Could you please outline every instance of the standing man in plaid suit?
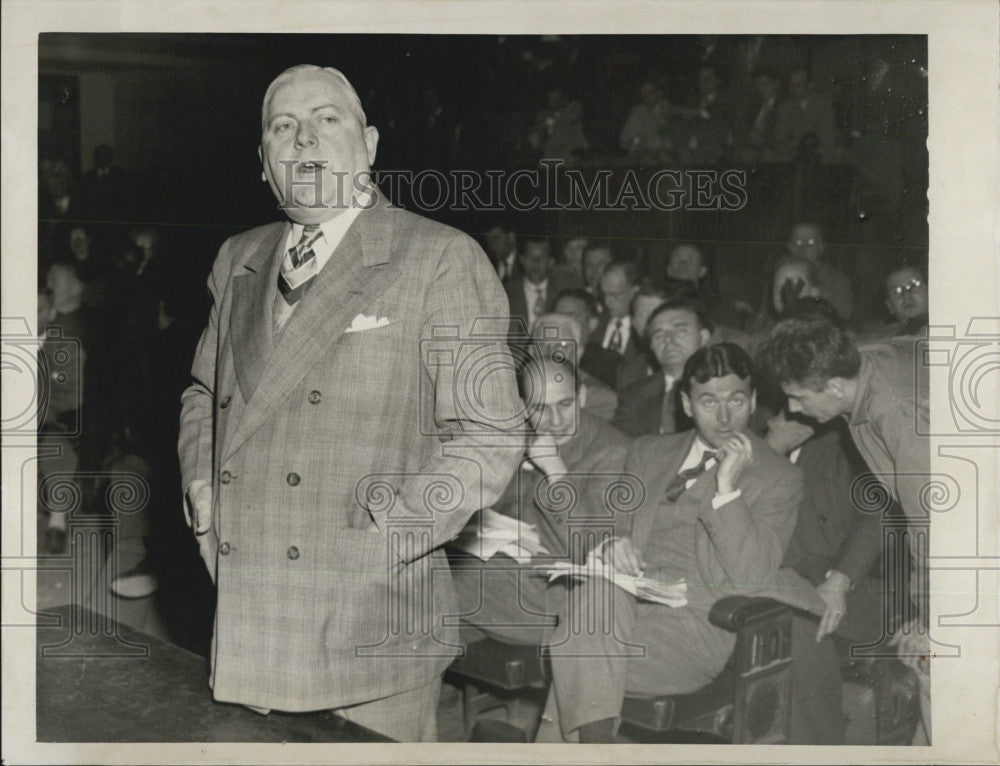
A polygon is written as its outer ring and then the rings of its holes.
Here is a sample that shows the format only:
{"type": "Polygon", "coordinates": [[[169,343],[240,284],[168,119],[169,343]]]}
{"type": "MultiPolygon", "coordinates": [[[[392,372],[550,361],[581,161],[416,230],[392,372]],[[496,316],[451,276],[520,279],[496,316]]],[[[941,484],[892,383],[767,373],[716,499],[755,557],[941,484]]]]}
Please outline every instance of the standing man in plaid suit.
{"type": "Polygon", "coordinates": [[[218,591],[210,679],[216,699],[264,710],[303,711],[327,709],[400,741],[433,740],[440,676],[454,655],[457,633],[442,627],[441,614],[457,612],[447,561],[438,546],[458,533],[473,512],[494,502],[509,481],[521,451],[522,410],[505,343],[508,303],[491,263],[472,239],[457,231],[389,205],[369,178],[378,140],[349,81],[338,70],[305,65],[286,70],[270,84],[263,101],[260,155],[264,176],[288,219],[233,236],[222,245],[207,283],[214,303],[192,366],[193,382],[182,397],[179,451],[189,515],[218,591]],[[469,342],[491,319],[499,326],[498,341],[469,342]],[[427,345],[435,343],[448,353],[424,354],[427,345]],[[490,364],[485,375],[476,353],[490,364]]]}

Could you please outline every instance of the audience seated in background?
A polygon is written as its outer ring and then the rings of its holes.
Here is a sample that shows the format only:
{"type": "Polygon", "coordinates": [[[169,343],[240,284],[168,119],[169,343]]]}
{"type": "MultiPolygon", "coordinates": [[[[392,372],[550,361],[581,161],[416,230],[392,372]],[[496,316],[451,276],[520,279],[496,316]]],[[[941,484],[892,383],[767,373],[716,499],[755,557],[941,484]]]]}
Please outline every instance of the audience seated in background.
{"type": "Polygon", "coordinates": [[[687,605],[675,608],[640,600],[603,579],[589,578],[576,583],[573,603],[580,606],[579,624],[603,626],[606,619],[612,629],[571,632],[558,647],[550,646],[553,680],[560,727],[564,737],[578,732],[580,742],[612,742],[625,694],[654,695],[693,692],[711,681],[722,670],[734,647],[734,635],[709,623],[709,609],[719,597],[736,594],[754,595],[778,570],[794,528],[802,491],[801,472],[746,428],[756,402],[754,367],[745,351],[730,343],[700,348],[687,361],[679,384],[684,412],[695,421],[695,429],[674,435],[641,437],[632,444],[625,465],[625,475],[634,474],[646,489],[642,506],[630,516],[630,529],[602,549],[603,557],[620,572],[663,580],[686,579],[687,605]]]}
{"type": "Polygon", "coordinates": [[[823,259],[826,247],[822,231],[816,224],[808,222],[799,222],[792,227],[787,243],[787,253],[802,257],[812,262],[817,268],[817,283],[821,296],[835,308],[842,319],[849,321],[853,314],[853,293],[849,279],[843,272],[823,259]]]}
{"type": "Polygon", "coordinates": [[[672,156],[673,145],[668,131],[671,106],[662,89],[656,82],[651,80],[642,83],[640,87],[640,102],[632,108],[622,128],[619,138],[620,148],[637,159],[648,159],[667,160],[672,156]]]}
{"type": "MultiPolygon", "coordinates": [[[[605,270],[614,260],[613,251],[609,242],[602,240],[589,240],[583,250],[582,258],[583,286],[598,302],[601,298],[599,285],[600,279],[605,270]]],[[[598,303],[598,313],[603,313],[603,307],[598,303]]]]}
{"type": "Polygon", "coordinates": [[[633,328],[638,335],[645,338],[645,331],[649,316],[668,299],[667,291],[644,280],[639,285],[630,305],[630,315],[633,328]]]}
{"type": "Polygon", "coordinates": [[[583,283],[583,253],[588,243],[588,239],[584,237],[571,237],[564,240],[561,252],[561,257],[556,266],[556,271],[565,270],[575,274],[577,280],[583,283]]]}
{"type": "Polygon", "coordinates": [[[792,70],[788,76],[787,97],[778,105],[774,120],[774,135],[776,155],[779,159],[791,160],[796,156],[803,138],[810,135],[814,136],[821,159],[825,162],[837,161],[841,155],[833,105],[829,97],[816,91],[811,82],[809,73],[803,66],[792,70]]]}
{"type": "Polygon", "coordinates": [[[512,228],[499,220],[480,238],[483,248],[497,272],[501,281],[505,284],[522,275],[518,258],[517,235],[512,228]]]}
{"type": "MultiPolygon", "coordinates": [[[[39,512],[45,515],[44,550],[51,554],[63,553],[66,543],[68,513],[60,509],[56,497],[65,490],[65,483],[72,483],[82,498],[82,490],[76,475],[79,469],[79,441],[80,409],[82,402],[82,374],[86,357],[81,345],[75,338],[66,339],[59,334],[63,329],[62,324],[53,326],[59,312],[50,287],[40,287],[38,291],[37,316],[37,332],[40,344],[39,355],[38,437],[39,457],[37,472],[39,483],[39,512]],[[50,480],[64,486],[62,490],[50,484],[50,480]],[[48,331],[51,325],[56,332],[50,337],[48,331]]],[[[66,309],[65,297],[61,295],[62,305],[66,309]]]]}
{"type": "Polygon", "coordinates": [[[681,299],[663,303],[652,313],[646,326],[645,338],[661,369],[623,389],[620,393],[618,407],[613,422],[624,434],[631,436],[665,434],[688,429],[691,423],[682,410],[677,386],[686,362],[695,351],[709,344],[711,329],[695,301],[681,299]]]}
{"type": "Polygon", "coordinates": [[[633,327],[629,311],[632,300],[638,290],[638,271],[634,263],[627,261],[619,261],[608,266],[600,278],[599,286],[605,309],[581,361],[581,367],[618,392],[631,383],[646,376],[649,371],[649,360],[644,348],[644,342],[633,327]]]}
{"type": "Polygon", "coordinates": [[[578,367],[588,333],[584,331],[581,321],[591,324],[597,322],[589,307],[574,306],[573,303],[587,302],[577,294],[581,292],[589,298],[585,292],[578,289],[563,292],[556,300],[556,311],[542,315],[536,321],[532,329],[532,337],[534,348],[542,359],[562,360],[567,359],[576,367],[579,381],[578,405],[590,414],[609,422],[614,416],[618,402],[617,394],[610,388],[578,367]],[[566,310],[559,314],[560,307],[566,310]]]}
{"type": "Polygon", "coordinates": [[[928,324],[928,291],[926,278],[923,271],[913,266],[904,265],[893,269],[888,275],[885,281],[885,305],[890,319],[883,323],[872,326],[863,334],[862,339],[866,341],[902,336],[925,335],[928,324]]]}
{"type": "Polygon", "coordinates": [[[557,296],[565,289],[577,286],[579,282],[575,280],[575,275],[563,273],[557,275],[553,273],[555,262],[548,239],[543,237],[524,238],[518,260],[522,274],[511,279],[505,285],[510,308],[510,331],[514,344],[523,346],[525,341],[517,338],[525,338],[538,316],[550,310],[557,296]]]}
{"type": "Polygon", "coordinates": [[[755,98],[750,102],[748,111],[743,115],[736,129],[736,140],[739,145],[738,155],[745,161],[773,161],[777,156],[775,145],[775,125],[781,94],[781,80],[775,72],[762,68],[757,70],[754,76],[755,98]]]}
{"type": "Polygon", "coordinates": [[[590,147],[583,128],[583,108],[580,102],[571,100],[560,89],[553,89],[548,95],[546,108],[539,112],[528,136],[529,143],[540,159],[549,160],[562,160],[566,167],[572,167],[577,163],[579,155],[590,147]]]}
{"type": "MultiPolygon", "coordinates": [[[[487,561],[474,560],[469,566],[453,566],[453,576],[464,626],[461,637],[468,642],[485,634],[503,641],[520,644],[562,643],[569,628],[570,593],[565,578],[550,582],[544,571],[533,568],[532,564],[569,558],[580,564],[588,552],[588,534],[596,522],[606,534],[614,534],[616,521],[604,503],[607,491],[619,482],[629,441],[610,425],[579,407],[577,377],[571,361],[558,362],[542,354],[522,370],[520,378],[532,430],[524,460],[492,510],[534,526],[545,552],[534,555],[531,563],[520,566],[505,553],[497,553],[487,561]]],[[[474,516],[470,524],[475,528],[479,518],[474,516]]]]}

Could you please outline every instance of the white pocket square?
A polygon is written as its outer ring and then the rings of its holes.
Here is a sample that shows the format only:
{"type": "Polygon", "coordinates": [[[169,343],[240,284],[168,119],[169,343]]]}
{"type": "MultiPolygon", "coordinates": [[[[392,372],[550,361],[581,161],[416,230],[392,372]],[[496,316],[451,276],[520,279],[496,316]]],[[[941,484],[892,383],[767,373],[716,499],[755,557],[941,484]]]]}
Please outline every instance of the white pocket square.
{"type": "Polygon", "coordinates": [[[351,325],[344,331],[347,333],[365,331],[389,325],[391,323],[389,317],[382,317],[370,316],[359,313],[352,321],[351,325]]]}

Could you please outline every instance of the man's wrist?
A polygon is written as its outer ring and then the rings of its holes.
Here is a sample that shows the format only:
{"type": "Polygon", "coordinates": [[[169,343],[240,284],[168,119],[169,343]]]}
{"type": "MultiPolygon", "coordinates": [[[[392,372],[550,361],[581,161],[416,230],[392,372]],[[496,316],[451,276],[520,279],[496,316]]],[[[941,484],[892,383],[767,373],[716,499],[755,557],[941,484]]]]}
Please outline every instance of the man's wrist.
{"type": "Polygon", "coordinates": [[[843,590],[849,590],[853,587],[852,584],[851,578],[839,570],[835,570],[831,569],[826,572],[825,577],[828,584],[843,590]]]}

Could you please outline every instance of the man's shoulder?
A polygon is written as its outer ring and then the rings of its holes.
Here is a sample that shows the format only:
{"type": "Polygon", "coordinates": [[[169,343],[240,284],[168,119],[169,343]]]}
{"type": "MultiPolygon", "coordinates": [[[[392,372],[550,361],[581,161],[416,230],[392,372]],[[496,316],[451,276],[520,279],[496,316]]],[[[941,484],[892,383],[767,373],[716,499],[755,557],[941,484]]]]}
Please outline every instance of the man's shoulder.
{"type": "Polygon", "coordinates": [[[620,391],[620,399],[630,401],[646,399],[665,392],[666,382],[662,373],[655,372],[645,377],[626,386],[620,391]]]}
{"type": "Polygon", "coordinates": [[[765,483],[781,484],[790,480],[798,480],[801,475],[800,469],[786,458],[773,450],[765,440],[751,433],[749,435],[753,448],[755,473],[757,473],[765,483]]]}
{"type": "Polygon", "coordinates": [[[652,457],[671,455],[677,451],[685,448],[692,437],[692,432],[690,430],[669,434],[644,435],[633,439],[629,453],[634,457],[644,461],[652,457]]]}
{"type": "Polygon", "coordinates": [[[240,232],[229,237],[226,242],[230,249],[242,249],[255,246],[268,239],[275,236],[281,231],[286,229],[289,224],[284,221],[276,221],[259,226],[240,232]]]}

